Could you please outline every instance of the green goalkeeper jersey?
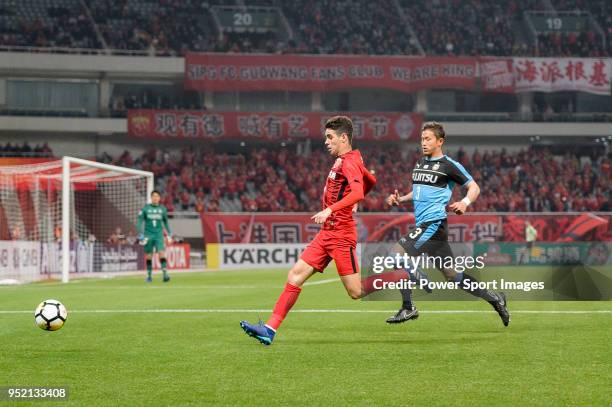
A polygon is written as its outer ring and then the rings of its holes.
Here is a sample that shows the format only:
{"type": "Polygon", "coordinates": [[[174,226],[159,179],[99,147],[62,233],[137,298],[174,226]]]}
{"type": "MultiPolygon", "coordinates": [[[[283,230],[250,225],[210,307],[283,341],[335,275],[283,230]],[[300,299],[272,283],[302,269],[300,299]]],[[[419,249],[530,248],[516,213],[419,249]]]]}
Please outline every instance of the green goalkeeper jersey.
{"type": "Polygon", "coordinates": [[[139,214],[138,219],[137,229],[139,233],[143,233],[142,227],[144,222],[144,233],[146,237],[154,237],[163,236],[163,230],[164,226],[169,235],[172,234],[169,228],[167,210],[164,205],[156,205],[148,204],[143,207],[139,214]]]}

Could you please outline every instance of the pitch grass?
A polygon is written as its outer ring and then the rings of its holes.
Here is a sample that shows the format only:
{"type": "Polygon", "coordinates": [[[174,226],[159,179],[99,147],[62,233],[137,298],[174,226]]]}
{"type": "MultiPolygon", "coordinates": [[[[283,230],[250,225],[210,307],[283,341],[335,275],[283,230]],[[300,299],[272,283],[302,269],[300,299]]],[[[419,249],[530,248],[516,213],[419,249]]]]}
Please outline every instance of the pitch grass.
{"type": "MultiPolygon", "coordinates": [[[[163,284],[158,274],[153,284],[147,285],[140,276],[100,280],[78,280],[66,285],[50,282],[17,287],[0,287],[0,386],[69,386],[69,401],[57,405],[168,406],[182,405],[375,406],[459,406],[548,406],[609,405],[612,380],[612,313],[564,314],[514,313],[510,328],[504,328],[496,314],[487,312],[450,314],[426,313],[433,310],[465,310],[490,311],[489,305],[479,301],[449,302],[420,302],[421,319],[392,327],[383,323],[389,313],[290,313],[272,347],[265,347],[243,333],[238,324],[241,319],[255,320],[267,317],[267,312],[191,313],[116,312],[87,314],[86,310],[205,309],[271,309],[285,281],[285,271],[261,270],[257,271],[173,274],[171,283],[163,284]],[[33,313],[9,313],[5,311],[33,310],[40,301],[49,298],[60,299],[70,311],[66,326],[58,332],[45,332],[34,326],[33,313]]],[[[295,309],[394,310],[398,303],[351,301],[338,281],[305,287],[295,309]]],[[[611,302],[511,302],[510,310],[612,310],[611,302]]],[[[331,270],[313,281],[336,276],[331,270]]]]}

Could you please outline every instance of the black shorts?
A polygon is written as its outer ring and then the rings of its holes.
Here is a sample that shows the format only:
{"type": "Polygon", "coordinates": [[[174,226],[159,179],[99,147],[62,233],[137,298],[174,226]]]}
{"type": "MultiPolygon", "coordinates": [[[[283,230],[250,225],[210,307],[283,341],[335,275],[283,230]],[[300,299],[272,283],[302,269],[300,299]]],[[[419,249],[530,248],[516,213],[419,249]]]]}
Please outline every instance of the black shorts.
{"type": "Polygon", "coordinates": [[[412,228],[409,233],[400,239],[398,243],[410,256],[418,256],[424,253],[430,256],[439,256],[444,258],[448,256],[453,257],[452,251],[448,242],[448,227],[446,219],[441,219],[424,223],[412,228]]]}

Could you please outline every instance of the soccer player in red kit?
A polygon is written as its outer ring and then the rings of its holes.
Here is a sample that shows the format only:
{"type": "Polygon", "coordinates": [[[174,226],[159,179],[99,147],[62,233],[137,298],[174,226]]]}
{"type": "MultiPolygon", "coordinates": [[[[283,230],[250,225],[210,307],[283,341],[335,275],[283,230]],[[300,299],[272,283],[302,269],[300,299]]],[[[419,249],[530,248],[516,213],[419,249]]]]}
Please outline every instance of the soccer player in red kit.
{"type": "Polygon", "coordinates": [[[274,308],[272,314],[266,323],[252,324],[241,320],[240,325],[247,334],[257,339],[264,345],[271,345],[278,328],[289,311],[297,300],[304,282],[316,272],[323,272],[332,259],[335,261],[340,278],[351,298],[358,299],[372,291],[371,286],[364,286],[361,280],[356,254],[357,230],[352,214],[357,205],[372,188],[376,182],[376,178],[364,166],[360,151],[352,149],[352,122],[348,117],[338,116],[329,119],[325,125],[325,145],[332,156],[337,157],[327,178],[323,195],[323,209],[310,218],[323,227],[307,247],[297,262],[288,273],[287,283],[274,308]]]}

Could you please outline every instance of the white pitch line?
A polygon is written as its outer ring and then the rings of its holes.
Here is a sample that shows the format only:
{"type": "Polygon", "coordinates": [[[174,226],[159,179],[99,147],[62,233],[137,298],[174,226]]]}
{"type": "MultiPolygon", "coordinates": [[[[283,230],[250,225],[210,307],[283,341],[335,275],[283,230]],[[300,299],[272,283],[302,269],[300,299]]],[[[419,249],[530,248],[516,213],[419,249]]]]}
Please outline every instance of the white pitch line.
{"type": "MultiPolygon", "coordinates": [[[[283,285],[226,285],[205,284],[201,285],[154,285],[132,286],[128,285],[124,286],[120,285],[103,285],[99,286],[97,285],[84,287],[71,286],[67,286],[64,288],[83,290],[137,290],[135,289],[153,290],[157,289],[161,290],[182,289],[246,289],[269,288],[278,288],[282,289],[283,285]]],[[[46,289],[50,286],[46,284],[45,285],[27,286],[19,286],[20,289],[27,288],[46,289]]]]}
{"type": "Polygon", "coordinates": [[[165,290],[174,289],[242,289],[271,288],[282,288],[282,285],[214,285],[216,284],[208,285],[204,284],[202,285],[163,285],[165,286],[157,285],[148,285],[140,287],[134,286],[115,286],[111,285],[105,286],[100,286],[78,287],[79,290],[100,289],[107,290],[124,289],[129,290],[142,289],[146,290],[155,289],[165,290]]]}
{"type": "Polygon", "coordinates": [[[338,278],[331,278],[327,279],[319,280],[317,281],[307,282],[302,285],[306,286],[311,286],[325,284],[333,282],[340,281],[340,279],[338,278]]]}
{"type": "MultiPolygon", "coordinates": [[[[282,289],[283,285],[262,284],[258,285],[229,285],[207,284],[202,284],[200,285],[145,285],[141,286],[125,285],[96,285],[85,287],[68,286],[65,288],[77,288],[80,290],[86,289],[101,290],[128,290],[143,289],[147,290],[156,289],[164,290],[175,289],[191,289],[195,290],[200,289],[246,289],[275,288],[282,289]]],[[[340,281],[340,278],[332,278],[322,280],[304,283],[304,286],[315,286],[340,281]]],[[[43,284],[45,285],[19,286],[21,288],[47,289],[51,285],[56,285],[54,284],[43,284]]]]}
{"type": "MultiPolygon", "coordinates": [[[[70,310],[69,313],[171,313],[247,313],[251,312],[260,313],[267,313],[273,311],[269,309],[115,309],[99,309],[97,310],[70,310]]],[[[612,314],[612,310],[515,310],[511,310],[511,314],[612,314]]],[[[392,313],[397,310],[365,310],[343,309],[293,309],[291,313],[392,313]]],[[[430,314],[482,314],[495,313],[495,311],[479,310],[425,310],[419,312],[430,314]]],[[[34,311],[22,310],[0,310],[0,314],[29,314],[34,311]]]]}

